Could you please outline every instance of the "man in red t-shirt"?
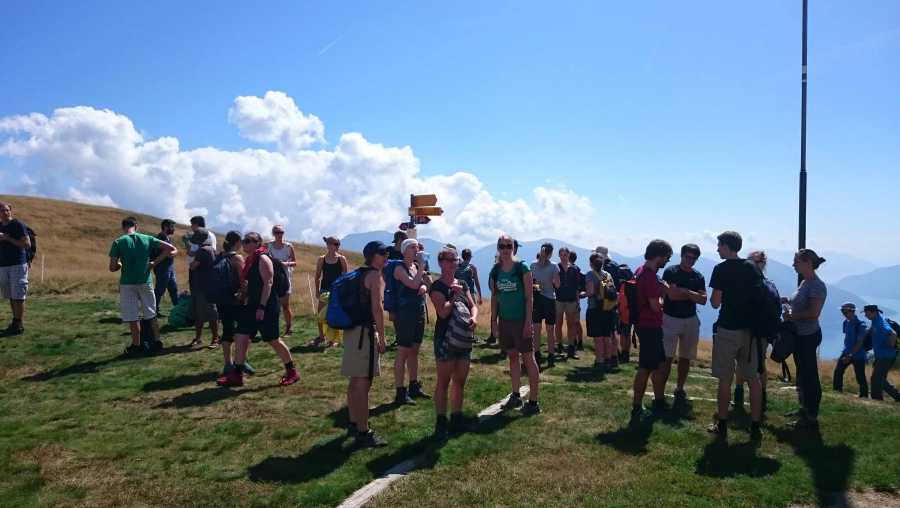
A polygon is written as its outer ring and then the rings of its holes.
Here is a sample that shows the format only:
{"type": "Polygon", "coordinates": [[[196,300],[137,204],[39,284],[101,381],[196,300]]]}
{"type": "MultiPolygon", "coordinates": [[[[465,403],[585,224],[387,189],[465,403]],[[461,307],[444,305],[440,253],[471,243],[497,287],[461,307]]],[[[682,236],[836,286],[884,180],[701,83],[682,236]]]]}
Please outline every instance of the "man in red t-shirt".
{"type": "Polygon", "coordinates": [[[665,377],[663,369],[666,359],[663,343],[662,317],[663,313],[663,298],[667,286],[665,282],[659,279],[657,272],[668,263],[673,253],[671,245],[666,241],[657,239],[650,242],[645,251],[645,264],[638,268],[635,274],[637,285],[638,317],[636,333],[640,342],[639,362],[633,385],[633,407],[631,413],[631,424],[637,423],[644,412],[642,401],[646,389],[648,378],[652,380],[654,394],[653,411],[663,411],[666,407],[664,396],[665,377]]]}

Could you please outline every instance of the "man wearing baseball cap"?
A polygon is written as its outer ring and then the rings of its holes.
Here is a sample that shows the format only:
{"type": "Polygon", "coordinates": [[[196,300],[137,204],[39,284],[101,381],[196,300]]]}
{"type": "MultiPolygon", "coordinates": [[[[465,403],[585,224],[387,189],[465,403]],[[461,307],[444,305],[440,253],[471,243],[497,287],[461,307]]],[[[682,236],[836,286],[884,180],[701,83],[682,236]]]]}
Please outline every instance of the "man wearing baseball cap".
{"type": "Polygon", "coordinates": [[[866,352],[863,345],[867,330],[866,324],[860,320],[856,314],[856,305],[850,301],[841,305],[840,310],[845,319],[843,323],[844,347],[836,364],[833,379],[833,389],[837,392],[843,392],[843,376],[848,366],[852,364],[859,389],[859,397],[864,398],[868,397],[868,385],[865,374],[866,352]]]}
{"type": "Polygon", "coordinates": [[[871,326],[872,347],[875,359],[871,379],[871,398],[875,400],[883,400],[883,392],[887,392],[895,401],[900,401],[900,393],[890,382],[887,377],[889,371],[895,363],[897,355],[896,344],[898,338],[897,334],[891,326],[884,318],[881,311],[877,305],[865,305],[864,310],[866,318],[870,320],[871,326]]]}

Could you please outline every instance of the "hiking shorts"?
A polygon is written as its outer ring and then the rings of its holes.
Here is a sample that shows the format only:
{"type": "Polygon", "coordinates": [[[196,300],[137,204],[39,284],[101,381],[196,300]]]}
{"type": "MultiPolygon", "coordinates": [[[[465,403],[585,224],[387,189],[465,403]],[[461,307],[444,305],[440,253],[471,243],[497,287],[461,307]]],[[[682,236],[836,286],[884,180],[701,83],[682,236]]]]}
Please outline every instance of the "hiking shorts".
{"type": "Polygon", "coordinates": [[[545,322],[549,325],[556,325],[556,311],[555,300],[547,297],[539,293],[535,292],[533,296],[533,302],[532,323],[537,324],[545,322]]]}
{"type": "Polygon", "coordinates": [[[659,368],[666,360],[663,344],[663,331],[661,327],[636,327],[635,331],[638,337],[639,343],[639,358],[638,367],[642,369],[655,370],[659,368]]]}
{"type": "Polygon", "coordinates": [[[687,318],[680,318],[663,314],[663,339],[665,354],[667,358],[675,358],[677,348],[678,357],[690,360],[696,360],[699,341],[700,323],[698,316],[694,316],[687,318]]]}
{"type": "Polygon", "coordinates": [[[503,351],[516,351],[520,353],[528,353],[533,351],[533,337],[524,335],[524,320],[505,320],[501,319],[499,323],[499,343],[503,351]]]}
{"type": "Polygon", "coordinates": [[[395,333],[398,346],[409,348],[415,347],[421,344],[423,340],[425,327],[425,315],[423,313],[416,315],[398,315],[394,322],[395,333]]]}
{"type": "Polygon", "coordinates": [[[615,310],[605,311],[598,307],[587,309],[586,320],[587,336],[592,338],[607,337],[611,337],[616,328],[617,322],[617,314],[615,310]]]}
{"type": "Polygon", "coordinates": [[[249,336],[252,340],[258,333],[264,342],[271,342],[279,339],[279,322],[280,308],[275,299],[270,299],[277,303],[267,305],[262,321],[257,321],[256,316],[257,307],[248,305],[242,306],[238,315],[237,326],[235,334],[249,336]]]}
{"type": "Polygon", "coordinates": [[[469,361],[471,357],[472,349],[458,349],[450,347],[446,338],[446,330],[444,335],[435,334],[434,339],[434,354],[436,362],[441,362],[463,360],[469,361]]]}
{"type": "Polygon", "coordinates": [[[712,376],[722,380],[731,381],[736,369],[745,380],[754,380],[758,375],[759,355],[755,349],[750,329],[731,330],[719,326],[713,337],[712,376]]]}
{"type": "Polygon", "coordinates": [[[372,378],[380,375],[380,357],[375,344],[374,334],[371,326],[358,326],[344,331],[344,339],[341,366],[341,375],[350,378],[372,378]]]}
{"type": "Polygon", "coordinates": [[[193,314],[195,322],[202,322],[202,323],[219,320],[219,318],[217,309],[215,305],[209,302],[206,292],[195,289],[191,291],[192,296],[193,314]]]}
{"type": "Polygon", "coordinates": [[[579,319],[580,307],[578,300],[567,302],[556,300],[556,306],[557,320],[560,321],[565,317],[567,319],[579,319]]]}
{"type": "Polygon", "coordinates": [[[122,321],[126,323],[136,322],[142,319],[152,319],[156,317],[156,299],[152,284],[148,283],[144,284],[124,284],[120,285],[120,316],[122,321]]]}
{"type": "Polygon", "coordinates": [[[18,265],[6,266],[0,267],[0,293],[3,299],[18,300],[26,300],[28,285],[28,278],[29,268],[27,264],[20,264],[18,265]]]}

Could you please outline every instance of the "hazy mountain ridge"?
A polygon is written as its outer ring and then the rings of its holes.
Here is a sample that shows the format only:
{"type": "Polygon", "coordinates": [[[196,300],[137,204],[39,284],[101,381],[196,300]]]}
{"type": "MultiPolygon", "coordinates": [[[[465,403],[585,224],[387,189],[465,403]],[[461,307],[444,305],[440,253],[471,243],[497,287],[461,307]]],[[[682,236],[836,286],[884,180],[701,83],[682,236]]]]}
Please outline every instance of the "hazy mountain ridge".
{"type": "Polygon", "coordinates": [[[882,297],[900,301],[900,265],[879,268],[863,274],[849,276],[842,279],[837,283],[838,286],[852,292],[868,295],[874,297],[882,297]]]}

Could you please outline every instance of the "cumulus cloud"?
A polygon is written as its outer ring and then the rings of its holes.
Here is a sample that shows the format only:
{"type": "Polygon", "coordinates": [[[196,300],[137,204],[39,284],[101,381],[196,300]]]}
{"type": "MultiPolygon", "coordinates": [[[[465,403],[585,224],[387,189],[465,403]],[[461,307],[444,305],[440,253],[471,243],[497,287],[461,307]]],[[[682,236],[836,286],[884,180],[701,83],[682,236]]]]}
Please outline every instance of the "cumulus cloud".
{"type": "Polygon", "coordinates": [[[476,175],[464,172],[424,176],[411,147],[390,147],[368,141],[361,133],[343,133],[332,148],[311,149],[315,144],[324,144],[324,126],[316,116],[304,114],[287,94],[269,91],[262,97],[237,97],[228,117],[247,140],[276,144],[277,151],[264,149],[224,150],[212,147],[183,151],[174,136],[145,140],[128,117],[112,111],[82,106],[56,109],[49,117],[38,113],[0,118],[0,156],[12,161],[12,174],[2,177],[8,191],[57,197],[110,206],[119,206],[185,221],[193,214],[203,214],[213,226],[267,231],[274,223],[285,224],[291,237],[313,242],[325,235],[341,236],[353,232],[395,228],[405,215],[410,193],[436,193],[446,215],[435,218],[421,234],[473,246],[491,242],[503,231],[524,239],[552,236],[589,245],[598,240],[592,234],[593,210],[590,200],[568,189],[536,187],[532,196],[501,200],[490,193],[476,175]]]}

